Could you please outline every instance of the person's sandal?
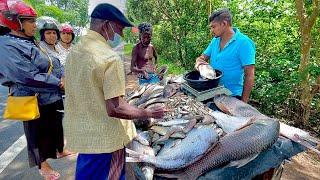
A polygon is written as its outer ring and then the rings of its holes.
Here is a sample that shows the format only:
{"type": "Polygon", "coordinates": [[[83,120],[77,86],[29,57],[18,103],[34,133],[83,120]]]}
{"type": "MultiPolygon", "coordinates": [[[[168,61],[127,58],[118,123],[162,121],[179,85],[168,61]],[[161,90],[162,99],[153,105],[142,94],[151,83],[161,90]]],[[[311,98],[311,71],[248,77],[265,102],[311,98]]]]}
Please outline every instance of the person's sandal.
{"type": "Polygon", "coordinates": [[[45,179],[46,180],[55,180],[59,179],[60,175],[61,174],[57,172],[53,170],[52,170],[49,172],[44,172],[41,170],[39,170],[40,175],[44,177],[45,179]]]}
{"type": "Polygon", "coordinates": [[[75,153],[67,150],[62,153],[57,153],[57,158],[59,159],[67,156],[71,156],[77,154],[75,153]]]}

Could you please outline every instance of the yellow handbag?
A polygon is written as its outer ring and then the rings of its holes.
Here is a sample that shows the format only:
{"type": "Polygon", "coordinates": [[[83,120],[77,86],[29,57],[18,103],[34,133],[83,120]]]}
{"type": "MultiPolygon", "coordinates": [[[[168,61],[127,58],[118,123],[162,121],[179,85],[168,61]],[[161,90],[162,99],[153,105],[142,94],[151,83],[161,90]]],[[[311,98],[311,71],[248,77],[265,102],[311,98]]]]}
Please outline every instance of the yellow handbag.
{"type": "Polygon", "coordinates": [[[13,96],[9,95],[7,100],[7,104],[4,111],[3,118],[5,119],[16,120],[27,121],[37,119],[41,116],[40,115],[37,98],[38,94],[37,94],[33,96],[13,96]]]}
{"type": "MultiPolygon", "coordinates": [[[[41,116],[40,115],[38,104],[38,101],[37,96],[38,98],[38,93],[37,93],[33,96],[12,96],[9,87],[9,94],[7,100],[7,104],[4,110],[3,118],[6,119],[13,120],[28,121],[37,119],[41,116]]],[[[47,73],[50,74],[52,70],[53,66],[52,61],[48,54],[45,52],[49,59],[49,68],[47,73]]],[[[42,48],[41,51],[43,51],[42,48]]]]}

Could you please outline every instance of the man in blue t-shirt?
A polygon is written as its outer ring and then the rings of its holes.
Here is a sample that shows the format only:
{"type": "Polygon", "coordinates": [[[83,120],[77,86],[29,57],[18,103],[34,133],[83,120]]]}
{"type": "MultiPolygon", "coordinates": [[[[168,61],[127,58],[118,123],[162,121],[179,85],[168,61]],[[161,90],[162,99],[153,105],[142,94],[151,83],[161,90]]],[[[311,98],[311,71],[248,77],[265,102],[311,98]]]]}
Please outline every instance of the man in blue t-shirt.
{"type": "Polygon", "coordinates": [[[210,65],[215,69],[222,71],[223,75],[219,82],[222,84],[232,92],[234,96],[243,101],[248,102],[250,94],[254,84],[255,56],[256,51],[254,42],[247,36],[243,34],[236,28],[232,28],[232,16],[229,10],[225,9],[221,9],[213,13],[209,18],[211,31],[213,33],[214,37],[206,49],[201,56],[196,59],[195,69],[196,67],[197,71],[199,66],[204,64],[208,64],[208,60],[210,59],[210,65]]]}

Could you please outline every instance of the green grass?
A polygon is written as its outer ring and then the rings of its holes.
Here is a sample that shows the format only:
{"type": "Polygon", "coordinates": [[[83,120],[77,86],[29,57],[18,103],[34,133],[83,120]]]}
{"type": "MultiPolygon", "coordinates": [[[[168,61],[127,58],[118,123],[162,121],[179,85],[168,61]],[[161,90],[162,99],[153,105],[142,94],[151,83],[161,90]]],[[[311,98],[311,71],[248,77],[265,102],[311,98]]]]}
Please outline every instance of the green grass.
{"type": "MultiPolygon", "coordinates": [[[[161,67],[161,65],[165,65],[166,64],[169,68],[167,74],[174,74],[172,75],[182,74],[186,72],[185,68],[184,68],[180,65],[177,64],[179,63],[175,63],[169,60],[164,59],[160,57],[158,57],[158,63],[159,63],[158,67],[161,67]]],[[[134,45],[132,44],[125,44],[124,48],[124,52],[125,56],[127,56],[131,58],[131,55],[132,49],[134,45]]]]}
{"type": "Polygon", "coordinates": [[[131,57],[132,50],[134,45],[132,44],[125,44],[124,48],[124,52],[125,56],[127,56],[131,57]]]}

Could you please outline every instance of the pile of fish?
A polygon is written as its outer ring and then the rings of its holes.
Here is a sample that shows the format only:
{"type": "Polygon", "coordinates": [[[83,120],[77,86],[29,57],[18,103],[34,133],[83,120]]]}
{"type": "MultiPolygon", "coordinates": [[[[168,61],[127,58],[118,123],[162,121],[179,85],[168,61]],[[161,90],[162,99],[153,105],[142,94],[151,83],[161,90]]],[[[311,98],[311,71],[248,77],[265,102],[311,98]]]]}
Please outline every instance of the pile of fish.
{"type": "MultiPolygon", "coordinates": [[[[126,157],[126,162],[138,162],[140,166],[141,172],[140,178],[149,180],[153,179],[155,175],[168,178],[187,179],[196,179],[203,174],[211,169],[220,167],[228,164],[234,166],[241,166],[253,159],[262,151],[273,145],[279,136],[280,124],[278,120],[267,117],[251,106],[233,97],[221,95],[215,97],[214,102],[219,109],[224,112],[213,111],[205,105],[182,93],[179,84],[170,84],[163,86],[156,84],[142,85],[138,89],[127,95],[127,102],[138,107],[149,108],[153,108],[156,106],[161,106],[168,110],[164,118],[160,119],[136,120],[134,121],[138,130],[138,135],[134,140],[130,149],[127,149],[128,157],[126,157]]],[[[283,134],[291,135],[284,130],[283,134]]]]}

